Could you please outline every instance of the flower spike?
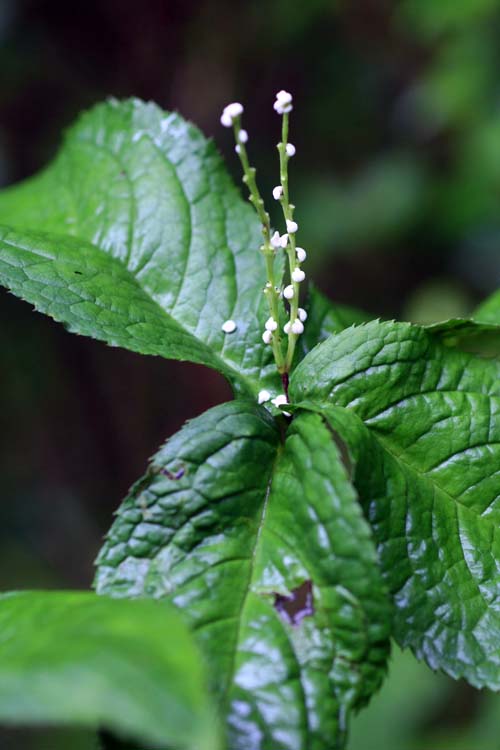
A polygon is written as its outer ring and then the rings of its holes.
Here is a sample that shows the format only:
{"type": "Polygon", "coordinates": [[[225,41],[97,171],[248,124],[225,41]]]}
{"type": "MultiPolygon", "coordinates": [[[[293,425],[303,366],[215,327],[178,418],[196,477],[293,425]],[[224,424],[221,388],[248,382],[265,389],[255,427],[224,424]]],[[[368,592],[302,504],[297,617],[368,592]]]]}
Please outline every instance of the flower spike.
{"type": "MultiPolygon", "coordinates": [[[[243,168],[243,181],[248,188],[249,198],[261,222],[263,238],[261,249],[265,258],[267,278],[263,291],[268,301],[270,314],[261,337],[264,343],[271,346],[278,370],[281,375],[285,394],[272,400],[283,399],[286,403],[289,374],[292,365],[297,337],[303,333],[307,312],[299,307],[300,287],[306,276],[300,265],[306,258],[306,250],[297,246],[295,236],[300,226],[294,218],[295,206],[290,202],[288,182],[288,162],[296,153],[296,147],[288,141],[289,115],[293,108],[293,98],[290,92],[281,89],[276,95],[274,109],[282,118],[281,141],[278,145],[280,161],[280,182],[272,190],[273,199],[280,203],[287,232],[282,234],[277,229],[272,233],[269,216],[256,183],[256,169],[250,165],[246,148],[249,139],[248,132],[241,126],[241,117],[245,108],[238,102],[233,102],[224,108],[221,118],[222,126],[233,128],[236,144],[235,149],[243,168]],[[290,282],[281,287],[275,277],[274,258],[283,249],[287,257],[290,282]],[[280,299],[286,300],[289,310],[288,322],[281,328],[280,299]],[[286,355],[282,348],[281,330],[287,335],[287,346],[286,355]]],[[[222,328],[227,334],[237,329],[234,321],[226,321],[222,328]]],[[[270,399],[267,391],[260,391],[258,398],[260,404],[270,399]]]]}

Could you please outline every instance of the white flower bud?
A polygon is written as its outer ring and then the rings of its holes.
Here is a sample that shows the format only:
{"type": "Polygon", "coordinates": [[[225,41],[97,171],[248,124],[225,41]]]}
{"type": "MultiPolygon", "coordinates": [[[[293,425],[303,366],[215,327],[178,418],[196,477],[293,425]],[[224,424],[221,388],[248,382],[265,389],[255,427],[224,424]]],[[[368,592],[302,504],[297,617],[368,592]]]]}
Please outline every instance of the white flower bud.
{"type": "Polygon", "coordinates": [[[305,278],[305,272],[300,269],[300,268],[296,267],[292,273],[291,276],[292,280],[299,283],[303,281],[305,278]]]}
{"type": "Polygon", "coordinates": [[[239,142],[244,144],[248,142],[248,133],[245,129],[241,129],[238,134],[238,138],[239,142]]]}
{"type": "Polygon", "coordinates": [[[299,307],[298,310],[298,316],[300,321],[305,322],[307,319],[308,315],[306,311],[302,308],[299,307]]]}
{"type": "Polygon", "coordinates": [[[220,119],[221,123],[224,127],[231,127],[235,118],[239,116],[243,113],[243,107],[239,102],[231,103],[224,108],[222,115],[220,119]]]}
{"type": "Polygon", "coordinates": [[[281,237],[279,233],[280,232],[275,231],[271,238],[270,243],[271,241],[271,246],[277,249],[281,246],[281,237]]]}
{"type": "Polygon", "coordinates": [[[288,92],[284,90],[280,90],[276,95],[276,99],[281,102],[281,104],[285,105],[293,103],[292,102],[292,95],[288,92]]]}
{"type": "Polygon", "coordinates": [[[265,330],[262,335],[262,340],[263,340],[265,344],[271,344],[272,340],[272,335],[271,331],[267,330],[265,330]]]}
{"type": "Polygon", "coordinates": [[[235,152],[238,154],[242,153],[241,152],[241,147],[238,143],[235,147],[235,152]]]}
{"type": "Polygon", "coordinates": [[[283,296],[287,299],[289,300],[293,298],[294,294],[294,289],[292,285],[287,285],[283,291],[283,296]]]}
{"type": "Polygon", "coordinates": [[[278,200],[282,197],[283,193],[283,188],[281,185],[277,185],[279,186],[274,187],[272,193],[274,200],[278,200]]]}
{"type": "Polygon", "coordinates": [[[267,402],[271,399],[271,394],[266,390],[264,389],[258,392],[258,403],[261,404],[267,402]]]}
{"type": "Polygon", "coordinates": [[[265,324],[265,329],[269,331],[274,331],[278,328],[278,324],[273,317],[269,317],[265,324]]]}
{"type": "Polygon", "coordinates": [[[283,331],[284,329],[285,334],[287,334],[288,335],[291,329],[291,323],[289,320],[284,326],[283,331]]]}
{"type": "Polygon", "coordinates": [[[296,319],[292,325],[291,327],[291,331],[295,334],[302,334],[304,330],[304,326],[302,322],[301,321],[296,319]]]}
{"type": "Polygon", "coordinates": [[[301,247],[296,247],[296,255],[299,262],[304,262],[307,256],[306,250],[301,247]]]}
{"type": "Polygon", "coordinates": [[[243,113],[244,109],[241,103],[237,102],[234,102],[227,105],[223,110],[233,119],[239,116],[243,113]]]}
{"type": "Polygon", "coordinates": [[[286,395],[282,394],[274,398],[271,402],[277,407],[284,404],[288,403],[286,395]]]}
{"type": "Polygon", "coordinates": [[[298,225],[295,221],[289,220],[287,220],[286,223],[288,233],[291,234],[295,233],[298,229],[298,225]]]}
{"type": "Polygon", "coordinates": [[[228,334],[233,333],[236,329],[236,324],[234,320],[228,319],[223,323],[221,327],[222,331],[228,334]]]}
{"type": "MultiPolygon", "coordinates": [[[[272,402],[277,408],[282,405],[288,403],[288,401],[287,397],[283,394],[278,396],[271,400],[271,404],[272,402]]],[[[290,412],[283,411],[282,413],[286,416],[290,416],[290,412]]]]}
{"type": "Polygon", "coordinates": [[[288,243],[288,233],[287,235],[286,233],[282,235],[280,241],[280,245],[282,248],[286,248],[288,243]]]}
{"type": "Polygon", "coordinates": [[[291,143],[287,143],[285,148],[287,156],[289,157],[293,157],[296,153],[296,147],[291,143]]]}
{"type": "Polygon", "coordinates": [[[290,112],[292,109],[292,95],[288,92],[281,90],[276,95],[276,100],[273,106],[275,110],[278,114],[282,114],[290,112]]]}

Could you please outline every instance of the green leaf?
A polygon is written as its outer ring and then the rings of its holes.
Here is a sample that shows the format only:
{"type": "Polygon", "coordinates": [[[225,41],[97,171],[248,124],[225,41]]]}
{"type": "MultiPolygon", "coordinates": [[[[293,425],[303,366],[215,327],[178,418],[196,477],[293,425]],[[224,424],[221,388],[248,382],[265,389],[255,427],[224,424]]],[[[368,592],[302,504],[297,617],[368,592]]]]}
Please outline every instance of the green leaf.
{"type": "Polygon", "coordinates": [[[264,409],[248,402],[234,402],[214,408],[185,426],[156,454],[146,476],[135,486],[123,504],[98,559],[97,591],[119,597],[169,597],[189,620],[210,663],[214,687],[223,713],[227,716],[231,750],[294,750],[343,747],[348,710],[364,703],[382,680],[388,653],[389,607],[369,530],[331,434],[317,415],[305,415],[291,423],[284,444],[274,421],[264,409]]]}
{"type": "Polygon", "coordinates": [[[485,324],[496,325],[496,326],[500,325],[500,291],[497,291],[484,300],[474,313],[475,320],[485,324]]]}
{"type": "Polygon", "coordinates": [[[474,685],[500,689],[500,556],[500,365],[498,360],[485,360],[441,346],[426,330],[409,324],[372,322],[333,336],[314,350],[298,366],[291,379],[290,395],[297,402],[307,399],[326,416],[348,444],[355,463],[354,481],[378,542],[380,559],[397,608],[394,628],[402,646],[410,646],[434,668],[441,668],[454,677],[465,677],[474,685]]]}
{"type": "Polygon", "coordinates": [[[177,114],[167,114],[154,105],[134,100],[119,102],[112,100],[84,114],[67,135],[57,159],[41,174],[0,194],[0,261],[0,283],[70,329],[139,352],[202,363],[221,371],[239,392],[254,394],[265,385],[279,387],[270,349],[259,337],[268,313],[262,290],[266,280],[259,224],[253,212],[233,186],[212,143],[177,114]],[[235,319],[237,332],[225,335],[220,328],[226,319],[235,319]]]}
{"type": "Polygon", "coordinates": [[[216,750],[219,746],[217,723],[208,703],[203,670],[191,637],[176,611],[165,603],[146,601],[116,601],[89,593],[71,592],[25,592],[0,596],[0,721],[9,724],[71,724],[97,729],[104,726],[150,746],[198,750],[216,750]]]}
{"type": "Polygon", "coordinates": [[[493,323],[483,322],[474,316],[470,318],[456,318],[424,326],[425,329],[445,346],[456,348],[466,352],[475,353],[486,356],[496,356],[500,354],[500,325],[493,323]]]}
{"type": "Polygon", "coordinates": [[[299,350],[303,356],[318,344],[325,340],[333,333],[337,333],[353,325],[357,325],[368,321],[372,317],[363,311],[349,306],[335,303],[318,290],[314,283],[309,283],[307,299],[305,306],[308,314],[307,323],[303,334],[298,341],[299,350]]]}

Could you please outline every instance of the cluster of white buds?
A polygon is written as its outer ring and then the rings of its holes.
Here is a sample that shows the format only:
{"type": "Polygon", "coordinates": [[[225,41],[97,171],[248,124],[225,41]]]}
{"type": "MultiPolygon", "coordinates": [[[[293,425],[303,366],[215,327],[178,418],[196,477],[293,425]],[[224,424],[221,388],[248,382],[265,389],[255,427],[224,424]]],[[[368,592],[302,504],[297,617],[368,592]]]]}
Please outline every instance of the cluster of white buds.
{"type": "Polygon", "coordinates": [[[273,106],[276,112],[281,115],[291,112],[293,108],[292,103],[292,96],[288,91],[280,90],[276,95],[276,100],[273,106]]]}
{"type": "MultiPolygon", "coordinates": [[[[299,305],[299,284],[305,280],[305,274],[300,265],[306,258],[306,251],[301,247],[297,247],[295,236],[299,228],[294,218],[294,206],[290,201],[288,185],[288,162],[296,153],[296,147],[288,141],[288,117],[293,108],[293,96],[283,89],[276,94],[274,109],[282,118],[282,134],[278,149],[280,157],[280,183],[273,188],[272,197],[280,203],[287,232],[282,234],[278,231],[272,232],[269,215],[266,210],[255,179],[256,171],[250,164],[245,146],[249,139],[248,132],[240,126],[244,108],[238,101],[225,106],[221,116],[221,124],[226,127],[233,127],[236,142],[235,149],[240,159],[244,174],[243,180],[249,191],[249,199],[258,215],[262,226],[263,242],[261,249],[265,257],[267,276],[264,292],[269,304],[270,316],[266,322],[262,337],[265,344],[271,345],[278,370],[282,376],[285,393],[273,398],[268,390],[260,390],[257,399],[260,405],[269,401],[278,407],[288,402],[287,392],[288,376],[292,365],[297,337],[303,333],[307,313],[299,305]],[[278,287],[275,279],[274,258],[279,249],[284,250],[288,260],[290,282],[282,288],[278,287]],[[288,339],[286,355],[282,347],[279,298],[286,300],[289,306],[289,319],[282,328],[288,339]]],[[[227,334],[233,333],[238,327],[234,320],[227,320],[222,325],[222,330],[227,334]]]]}
{"type": "Polygon", "coordinates": [[[268,318],[265,324],[265,329],[262,335],[263,342],[267,344],[271,344],[273,339],[272,340],[272,335],[278,328],[278,323],[272,316],[268,318]]]}
{"type": "Polygon", "coordinates": [[[303,333],[304,329],[303,322],[296,318],[293,322],[288,320],[284,327],[284,331],[287,335],[291,332],[295,334],[299,334],[303,333]]]}
{"type": "Polygon", "coordinates": [[[281,248],[286,248],[288,243],[288,234],[280,235],[278,231],[275,231],[271,238],[270,242],[272,247],[276,249],[281,248]]]}
{"type": "Polygon", "coordinates": [[[288,334],[291,332],[296,334],[300,334],[304,332],[304,327],[303,323],[307,320],[307,312],[302,308],[298,308],[297,313],[297,318],[293,321],[289,321],[285,324],[284,329],[285,333],[288,334]]]}
{"type": "Polygon", "coordinates": [[[225,127],[231,127],[235,119],[243,113],[244,109],[241,103],[237,102],[234,102],[227,105],[224,109],[220,119],[221,124],[225,127]]]}

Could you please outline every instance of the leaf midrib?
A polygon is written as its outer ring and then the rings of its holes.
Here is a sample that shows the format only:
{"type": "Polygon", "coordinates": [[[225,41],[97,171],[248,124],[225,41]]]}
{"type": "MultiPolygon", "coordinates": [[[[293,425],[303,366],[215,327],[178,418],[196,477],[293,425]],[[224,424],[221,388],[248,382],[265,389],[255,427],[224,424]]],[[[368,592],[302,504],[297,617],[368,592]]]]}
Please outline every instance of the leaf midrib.
{"type": "MultiPolygon", "coordinates": [[[[284,449],[283,443],[279,441],[277,448],[271,471],[266,487],[265,497],[263,502],[252,552],[247,580],[244,590],[244,594],[238,614],[236,615],[237,621],[237,627],[235,639],[235,646],[233,650],[232,661],[226,688],[221,701],[224,706],[226,711],[228,711],[228,703],[231,690],[234,684],[234,678],[236,666],[236,658],[242,627],[243,613],[246,607],[248,601],[248,597],[251,592],[251,586],[255,569],[255,564],[261,537],[263,532],[276,469],[284,449]]],[[[309,737],[310,729],[309,716],[306,698],[301,678],[299,680],[302,696],[302,703],[306,725],[306,737],[309,737]]],[[[296,660],[300,673],[302,672],[300,663],[296,660]]],[[[295,651],[291,643],[291,649],[295,659],[295,651]]],[[[290,640],[285,630],[287,640],[290,640]]]]}
{"type": "MultiPolygon", "coordinates": [[[[220,362],[245,384],[251,394],[257,389],[251,386],[248,377],[239,373],[222,355],[227,341],[223,341],[221,352],[217,353],[195,335],[194,331],[186,327],[172,314],[167,312],[155,298],[141,283],[138,276],[151,258],[133,270],[129,268],[126,262],[117,256],[112,256],[129,272],[143,292],[168,316],[186,333],[192,336],[197,342],[201,342],[209,352],[214,354],[218,362],[220,362]]],[[[191,205],[177,171],[177,166],[162,151],[155,139],[148,132],[143,132],[140,136],[147,139],[154,149],[160,160],[166,163],[174,177],[181,196],[187,207],[189,215],[189,236],[181,282],[175,295],[171,308],[174,311],[185,283],[187,269],[191,252],[191,244],[193,233],[193,223],[191,205]]],[[[114,152],[108,145],[95,143],[87,138],[79,138],[78,142],[105,153],[109,156],[126,175],[130,198],[129,213],[127,220],[127,262],[131,255],[134,229],[132,216],[137,214],[137,199],[132,181],[127,167],[120,155],[114,152]]],[[[224,246],[228,248],[228,254],[232,262],[234,271],[233,278],[234,300],[232,306],[232,316],[238,300],[238,282],[234,255],[229,249],[227,238],[227,213],[224,206],[224,234],[226,242],[224,246]]],[[[70,195],[75,208],[75,221],[80,225],[77,206],[70,186],[65,185],[66,190],[70,195]]],[[[211,186],[211,173],[206,176],[211,186]]],[[[108,254],[102,248],[98,247],[101,252],[108,254]]]]}
{"type": "Polygon", "coordinates": [[[454,496],[437,481],[434,477],[421,467],[411,463],[401,454],[397,454],[391,446],[390,442],[386,439],[374,428],[366,425],[370,432],[377,441],[383,450],[389,454],[396,462],[401,463],[409,470],[415,473],[432,484],[450,500],[454,505],[458,505],[470,512],[475,514],[478,518],[490,524],[496,529],[497,527],[490,519],[489,515],[482,515],[469,506],[462,502],[459,496],[454,496]]]}
{"type": "MultiPolygon", "coordinates": [[[[497,527],[489,520],[489,516],[483,516],[474,512],[473,509],[461,502],[459,498],[452,495],[436,481],[423,470],[411,464],[401,456],[397,454],[387,445],[386,440],[372,428],[368,428],[373,437],[380,446],[382,450],[389,454],[396,462],[403,464],[410,473],[414,473],[426,480],[437,490],[443,494],[450,502],[453,508],[459,532],[461,526],[458,515],[458,507],[461,507],[477,516],[479,522],[484,522],[495,531],[497,527]]],[[[483,603],[488,610],[489,604],[481,590],[479,584],[471,571],[465,555],[460,534],[458,533],[458,540],[463,560],[470,577],[479,597],[483,603]]]]}
{"type": "Polygon", "coordinates": [[[280,444],[278,444],[266,487],[264,499],[262,505],[250,561],[249,570],[246,583],[244,589],[244,595],[237,615],[236,616],[238,624],[234,641],[234,646],[231,666],[225,691],[221,703],[227,707],[229,698],[229,694],[233,684],[236,665],[236,656],[241,633],[242,624],[242,616],[249,594],[255,568],[255,563],[258,545],[261,536],[266,515],[275,471],[282,449],[280,444]]]}

